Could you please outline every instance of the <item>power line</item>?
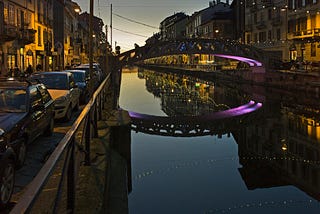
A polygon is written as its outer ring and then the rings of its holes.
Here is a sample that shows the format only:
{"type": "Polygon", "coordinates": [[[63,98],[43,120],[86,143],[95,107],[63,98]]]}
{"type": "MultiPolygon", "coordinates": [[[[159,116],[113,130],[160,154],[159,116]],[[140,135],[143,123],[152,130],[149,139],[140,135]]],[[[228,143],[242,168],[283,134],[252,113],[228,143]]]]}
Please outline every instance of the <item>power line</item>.
{"type": "Polygon", "coordinates": [[[113,27],[113,29],[126,33],[138,36],[146,38],[148,38],[150,37],[138,34],[123,30],[119,29],[113,27]]]}
{"type": "Polygon", "coordinates": [[[121,18],[131,22],[133,22],[144,26],[156,29],[158,29],[160,28],[150,25],[140,22],[137,21],[132,19],[127,18],[118,14],[113,12],[113,16],[114,15],[121,18]]]}

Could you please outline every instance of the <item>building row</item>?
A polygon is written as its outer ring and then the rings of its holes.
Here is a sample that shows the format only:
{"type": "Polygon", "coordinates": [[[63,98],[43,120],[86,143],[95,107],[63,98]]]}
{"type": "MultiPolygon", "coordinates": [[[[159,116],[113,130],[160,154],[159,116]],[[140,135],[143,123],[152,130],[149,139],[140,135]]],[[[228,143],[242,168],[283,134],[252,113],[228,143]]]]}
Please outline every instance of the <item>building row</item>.
{"type": "MultiPolygon", "coordinates": [[[[29,65],[35,70],[60,70],[70,65],[88,62],[89,48],[89,14],[86,12],[80,14],[81,10],[80,6],[76,3],[70,0],[0,0],[0,71],[2,76],[6,75],[11,69],[18,69],[24,72],[29,65]]],[[[93,17],[93,37],[94,57],[99,57],[106,46],[102,46],[101,43],[105,43],[105,35],[103,32],[103,21],[97,17],[93,17]]]]}
{"type": "Polygon", "coordinates": [[[265,50],[271,52],[282,61],[304,61],[320,63],[320,0],[234,0],[230,5],[228,0],[224,2],[219,1],[209,1],[209,7],[199,11],[195,12],[190,16],[180,12],[166,18],[160,23],[160,32],[147,39],[146,44],[151,44],[158,41],[163,41],[175,39],[192,38],[198,38],[215,39],[213,38],[236,40],[242,43],[254,46],[265,50]]]}

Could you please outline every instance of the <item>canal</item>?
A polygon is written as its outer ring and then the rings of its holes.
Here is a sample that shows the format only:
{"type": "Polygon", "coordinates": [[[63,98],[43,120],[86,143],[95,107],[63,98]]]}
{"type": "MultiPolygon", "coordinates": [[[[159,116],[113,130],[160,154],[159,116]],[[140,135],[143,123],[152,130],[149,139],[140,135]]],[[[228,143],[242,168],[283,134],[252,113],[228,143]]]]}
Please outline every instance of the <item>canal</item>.
{"type": "Polygon", "coordinates": [[[320,107],[319,98],[311,94],[297,94],[249,85],[234,85],[229,82],[219,82],[209,77],[202,79],[195,77],[156,72],[151,70],[134,68],[122,74],[121,90],[119,102],[120,107],[126,110],[151,115],[148,127],[141,129],[137,126],[131,132],[131,160],[129,160],[129,186],[128,205],[130,214],[171,213],[299,213],[320,213],[320,138],[319,113],[320,107]],[[167,123],[171,120],[176,123],[183,120],[185,124],[170,126],[160,129],[158,124],[167,123]]]}

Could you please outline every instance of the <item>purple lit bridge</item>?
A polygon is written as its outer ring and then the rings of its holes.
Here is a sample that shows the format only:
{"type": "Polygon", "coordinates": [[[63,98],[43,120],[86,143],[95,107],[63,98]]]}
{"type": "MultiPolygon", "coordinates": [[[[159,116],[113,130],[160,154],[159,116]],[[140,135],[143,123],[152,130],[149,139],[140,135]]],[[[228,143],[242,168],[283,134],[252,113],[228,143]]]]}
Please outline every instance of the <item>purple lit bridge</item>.
{"type": "Polygon", "coordinates": [[[149,134],[166,136],[183,137],[201,136],[210,135],[220,135],[228,133],[251,121],[253,119],[249,116],[263,106],[261,103],[257,103],[251,100],[249,103],[230,109],[223,111],[215,112],[207,115],[191,116],[172,117],[158,116],[142,114],[135,112],[129,112],[132,121],[131,126],[132,130],[149,134]]]}
{"type": "Polygon", "coordinates": [[[136,48],[118,55],[119,60],[122,65],[129,64],[139,63],[143,63],[144,60],[164,56],[184,54],[210,54],[219,57],[237,60],[248,64],[253,72],[264,73],[266,65],[269,64],[269,58],[266,53],[262,50],[248,45],[242,44],[236,41],[229,40],[215,39],[185,39],[181,40],[164,41],[162,42],[158,41],[152,44],[148,44],[144,46],[136,48]]]}

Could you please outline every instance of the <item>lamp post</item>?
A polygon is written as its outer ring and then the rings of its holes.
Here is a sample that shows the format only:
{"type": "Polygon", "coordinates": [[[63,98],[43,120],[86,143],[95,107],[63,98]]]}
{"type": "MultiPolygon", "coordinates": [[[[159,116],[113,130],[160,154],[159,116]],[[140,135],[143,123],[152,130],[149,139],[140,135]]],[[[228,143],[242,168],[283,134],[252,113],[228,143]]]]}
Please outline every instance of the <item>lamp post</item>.
{"type": "Polygon", "coordinates": [[[93,49],[93,26],[92,22],[93,18],[93,0],[90,0],[90,6],[89,23],[89,44],[88,42],[89,50],[89,63],[90,81],[90,85],[89,89],[90,93],[90,96],[93,95],[94,90],[93,83],[93,49]]]}

